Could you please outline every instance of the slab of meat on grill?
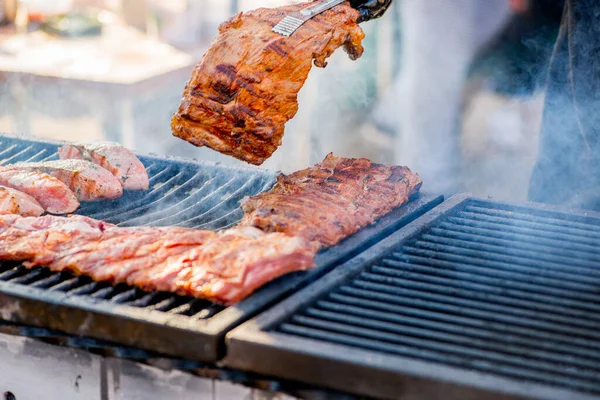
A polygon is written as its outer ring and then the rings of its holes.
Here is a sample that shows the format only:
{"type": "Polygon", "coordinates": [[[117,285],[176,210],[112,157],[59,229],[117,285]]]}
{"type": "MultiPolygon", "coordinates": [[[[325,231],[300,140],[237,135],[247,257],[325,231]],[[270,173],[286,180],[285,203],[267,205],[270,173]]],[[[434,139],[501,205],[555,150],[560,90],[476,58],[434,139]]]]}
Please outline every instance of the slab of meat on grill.
{"type": "Polygon", "coordinates": [[[78,208],[80,204],[75,195],[63,182],[45,173],[37,171],[26,171],[12,168],[0,167],[0,185],[15,189],[31,196],[48,212],[54,214],[66,214],[74,212],[78,208]]]}
{"type": "Polygon", "coordinates": [[[123,282],[151,291],[166,291],[227,304],[235,303],[246,297],[266,283],[284,274],[314,267],[314,251],[305,240],[277,233],[269,234],[255,228],[235,228],[222,232],[166,227],[135,227],[123,228],[80,216],[61,217],[49,216],[31,218],[0,216],[0,260],[22,261],[26,267],[43,266],[55,271],[70,271],[80,275],[86,275],[97,281],[123,282]]]}
{"type": "Polygon", "coordinates": [[[271,9],[263,8],[237,15],[220,25],[218,34],[194,71],[184,90],[183,98],[171,122],[173,134],[197,146],[203,146],[259,166],[281,145],[285,123],[296,115],[298,108],[297,96],[313,65],[325,67],[327,58],[342,46],[352,60],[359,58],[363,54],[362,40],[365,34],[356,22],[359,12],[344,3],[316,16],[304,24],[291,37],[285,37],[270,30],[286,16],[310,4],[304,3],[271,9]]]}
{"type": "Polygon", "coordinates": [[[68,160],[62,160],[38,162],[22,162],[8,165],[2,168],[10,170],[11,169],[25,171],[45,173],[59,180],[68,186],[75,194],[79,201],[93,201],[105,199],[113,199],[121,197],[123,193],[123,189],[119,180],[111,173],[105,169],[93,163],[83,160],[72,159],[68,160]]]}
{"type": "Polygon", "coordinates": [[[44,213],[44,210],[37,200],[30,196],[22,192],[0,185],[0,214],[15,214],[25,216],[39,216],[44,213]]]}
{"type": "Polygon", "coordinates": [[[137,158],[133,152],[118,143],[106,142],[99,142],[95,143],[82,143],[68,144],[59,148],[58,152],[61,159],[82,159],[96,164],[111,172],[116,177],[121,181],[122,187],[126,190],[147,190],[149,187],[149,180],[147,172],[141,161],[137,158]]]}
{"type": "Polygon", "coordinates": [[[241,203],[245,214],[240,224],[244,226],[254,226],[268,232],[283,232],[290,235],[303,237],[319,248],[332,246],[366,226],[371,224],[397,207],[409,201],[409,197],[420,189],[422,182],[418,175],[412,172],[406,167],[375,164],[364,158],[357,159],[341,158],[329,153],[323,161],[310,168],[287,175],[279,175],[277,182],[271,190],[246,199],[241,203]]]}
{"type": "Polygon", "coordinates": [[[251,228],[234,228],[221,232],[202,246],[196,247],[151,269],[138,272],[127,279],[128,283],[144,287],[144,282],[153,282],[155,286],[145,288],[176,292],[178,294],[205,298],[219,303],[232,304],[244,299],[257,289],[276,278],[289,273],[314,268],[315,250],[304,239],[277,233],[266,233],[258,229],[251,228]]]}

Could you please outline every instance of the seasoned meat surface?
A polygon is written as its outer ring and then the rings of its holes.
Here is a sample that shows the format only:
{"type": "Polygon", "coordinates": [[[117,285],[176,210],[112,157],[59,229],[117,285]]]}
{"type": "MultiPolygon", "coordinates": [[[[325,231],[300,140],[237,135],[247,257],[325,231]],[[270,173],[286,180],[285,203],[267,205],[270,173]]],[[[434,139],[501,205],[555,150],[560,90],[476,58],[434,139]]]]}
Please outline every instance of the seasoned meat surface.
{"type": "Polygon", "coordinates": [[[262,164],[281,145],[285,123],[296,115],[298,108],[297,96],[313,65],[325,68],[327,59],[340,47],[344,48],[352,60],[359,58],[363,54],[362,40],[365,35],[356,22],[359,12],[344,3],[321,14],[308,21],[289,37],[280,36],[270,30],[286,16],[307,6],[309,2],[271,9],[262,8],[235,16],[220,26],[219,33],[194,71],[184,90],[183,98],[171,122],[173,134],[197,146],[207,146],[217,151],[256,165],[262,164]]]}
{"type": "Polygon", "coordinates": [[[270,191],[245,199],[242,205],[245,214],[240,224],[244,226],[254,226],[268,232],[283,232],[290,235],[302,237],[319,248],[332,246],[408,201],[410,196],[420,189],[422,182],[418,175],[412,172],[406,167],[375,164],[364,158],[357,159],[341,158],[329,153],[324,160],[313,167],[287,175],[280,174],[275,185],[270,191]]]}
{"type": "Polygon", "coordinates": [[[37,200],[30,196],[22,192],[0,185],[0,214],[16,214],[24,216],[39,216],[44,213],[44,210],[37,200]]]}
{"type": "Polygon", "coordinates": [[[207,240],[204,244],[169,258],[151,268],[141,270],[127,277],[127,283],[151,290],[168,291],[184,295],[204,298],[218,303],[233,304],[245,298],[257,289],[272,280],[287,273],[309,269],[314,266],[314,251],[304,239],[277,233],[265,233],[255,228],[233,228],[222,232],[207,240]]]}
{"type": "Polygon", "coordinates": [[[106,142],[99,142],[95,143],[77,143],[64,145],[57,150],[61,159],[80,159],[88,161],[98,165],[109,171],[120,180],[122,187],[126,190],[147,190],[149,187],[149,180],[147,172],[144,166],[133,152],[118,143],[106,142]]]}
{"type": "Polygon", "coordinates": [[[285,274],[314,267],[314,251],[305,240],[278,233],[265,233],[253,227],[234,228],[220,232],[171,227],[135,227],[123,228],[81,216],[60,217],[48,216],[33,218],[0,215],[0,260],[22,261],[26,267],[43,266],[55,271],[67,271],[89,276],[96,281],[123,282],[151,291],[166,291],[227,304],[235,303],[246,297],[266,283],[285,274]]]}
{"type": "Polygon", "coordinates": [[[68,160],[62,160],[38,162],[20,162],[3,167],[8,170],[12,169],[16,170],[45,173],[59,180],[68,186],[75,193],[78,201],[92,201],[106,199],[113,199],[121,197],[123,193],[123,189],[120,182],[115,176],[105,169],[93,163],[83,160],[72,159],[68,160]]]}
{"type": "Polygon", "coordinates": [[[65,214],[74,212],[79,206],[79,202],[74,194],[66,184],[48,174],[38,171],[28,171],[17,169],[10,167],[0,167],[0,185],[15,189],[32,196],[48,212],[54,214],[65,214]]]}

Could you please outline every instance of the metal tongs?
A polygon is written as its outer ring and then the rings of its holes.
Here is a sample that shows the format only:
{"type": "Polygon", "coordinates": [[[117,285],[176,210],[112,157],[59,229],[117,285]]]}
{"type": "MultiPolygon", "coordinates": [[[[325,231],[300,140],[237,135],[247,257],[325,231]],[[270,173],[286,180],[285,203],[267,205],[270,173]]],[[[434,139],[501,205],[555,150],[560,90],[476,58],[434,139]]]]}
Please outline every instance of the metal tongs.
{"type": "Polygon", "coordinates": [[[272,30],[274,32],[282,35],[288,37],[296,31],[303,24],[315,16],[331,8],[342,3],[347,0],[321,0],[310,6],[305,8],[298,12],[295,12],[287,16],[278,23],[272,30]]]}

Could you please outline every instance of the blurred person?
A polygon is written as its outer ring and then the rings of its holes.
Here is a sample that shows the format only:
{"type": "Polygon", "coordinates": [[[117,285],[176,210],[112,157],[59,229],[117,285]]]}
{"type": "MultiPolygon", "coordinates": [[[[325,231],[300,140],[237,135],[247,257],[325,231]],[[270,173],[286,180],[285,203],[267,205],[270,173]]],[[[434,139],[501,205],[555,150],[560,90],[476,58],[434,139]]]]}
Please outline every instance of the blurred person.
{"type": "Polygon", "coordinates": [[[563,206],[600,211],[600,19],[600,3],[596,0],[566,0],[561,27],[548,68],[547,83],[538,158],[530,181],[529,199],[533,201],[563,206]]]}
{"type": "Polygon", "coordinates": [[[395,162],[409,165],[422,175],[426,190],[445,193],[450,193],[461,189],[461,162],[460,127],[466,84],[471,76],[485,74],[493,79],[496,92],[516,96],[534,92],[544,71],[535,70],[547,59],[553,40],[544,42],[540,37],[544,27],[553,23],[558,26],[561,16],[546,10],[547,3],[555,0],[431,0],[426,2],[418,0],[400,0],[402,40],[400,58],[401,68],[392,88],[378,103],[372,116],[378,128],[395,135],[395,162]]]}
{"type": "Polygon", "coordinates": [[[469,66],[478,48],[500,30],[511,14],[506,0],[400,0],[400,10],[401,30],[400,71],[388,93],[381,98],[373,114],[374,120],[378,128],[395,135],[394,157],[396,163],[410,166],[422,176],[427,191],[446,192],[455,190],[459,182],[458,167],[460,151],[459,138],[456,131],[469,66]]]}

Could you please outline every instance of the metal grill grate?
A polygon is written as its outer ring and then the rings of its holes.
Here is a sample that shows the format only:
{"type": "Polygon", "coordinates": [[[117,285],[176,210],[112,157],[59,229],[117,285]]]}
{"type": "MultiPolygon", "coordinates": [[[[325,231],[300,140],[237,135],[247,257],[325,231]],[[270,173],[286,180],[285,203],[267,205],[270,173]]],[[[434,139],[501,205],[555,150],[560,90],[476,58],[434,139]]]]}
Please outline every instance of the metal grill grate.
{"type": "MultiPolygon", "coordinates": [[[[83,203],[76,213],[122,226],[180,226],[192,228],[216,230],[229,228],[238,222],[244,214],[238,205],[242,199],[269,189],[274,183],[274,174],[263,171],[227,169],[172,160],[147,157],[140,157],[146,168],[150,178],[149,191],[126,191],[121,198],[110,201],[83,203]]],[[[224,308],[210,302],[164,293],[148,293],[124,284],[113,287],[107,283],[97,283],[86,277],[76,277],[69,273],[56,274],[41,268],[32,270],[13,264],[0,264],[0,281],[66,293],[73,296],[83,296],[113,303],[202,319],[210,318],[224,308]]],[[[0,137],[0,165],[21,161],[33,162],[58,159],[57,146],[47,143],[33,142],[0,137]]]]}
{"type": "Polygon", "coordinates": [[[20,265],[12,263],[3,263],[0,267],[0,280],[14,285],[22,285],[34,288],[77,296],[85,297],[96,300],[104,300],[110,303],[156,311],[171,314],[183,315],[195,319],[206,319],[212,317],[225,308],[207,301],[160,292],[148,292],[123,284],[114,286],[105,282],[96,282],[87,277],[77,277],[65,272],[55,273],[43,268],[37,268],[30,270],[20,265]]]}
{"type": "MultiPolygon", "coordinates": [[[[239,207],[241,199],[269,189],[274,183],[275,173],[261,170],[237,169],[165,159],[149,157],[140,157],[148,172],[150,179],[150,187],[148,191],[126,191],[121,198],[111,201],[83,203],[76,213],[123,226],[138,226],[142,225],[163,226],[180,226],[192,228],[217,230],[234,226],[244,214],[239,207]]],[[[0,137],[0,165],[20,161],[42,161],[58,159],[55,145],[24,141],[0,137]]]]}
{"type": "MultiPolygon", "coordinates": [[[[600,217],[561,213],[533,208],[519,208],[483,201],[470,200],[449,211],[434,223],[426,225],[412,238],[390,244],[383,256],[379,255],[355,269],[351,277],[339,278],[337,284],[306,291],[313,294],[297,312],[276,313],[280,318],[261,325],[270,335],[310,339],[311,343],[329,344],[365,350],[372,359],[378,354],[433,363],[525,382],[541,384],[584,393],[600,394],[600,217]]],[[[401,369],[400,360],[394,367],[401,369]]]]}
{"type": "MultiPolygon", "coordinates": [[[[0,310],[3,319],[50,328],[59,331],[98,338],[180,357],[188,357],[208,362],[217,361],[222,351],[221,340],[226,331],[301,285],[312,280],[393,231],[399,225],[407,223],[441,202],[442,198],[422,196],[410,204],[393,212],[377,224],[360,232],[343,244],[318,255],[316,269],[308,273],[291,274],[267,285],[250,298],[234,307],[225,308],[210,302],[166,293],[149,293],[124,284],[115,286],[66,273],[54,273],[42,268],[29,270],[17,264],[0,262],[0,310]],[[63,313],[59,318],[54,315],[64,305],[63,313]]],[[[168,158],[140,157],[150,175],[150,190],[142,192],[125,192],[121,199],[82,204],[76,213],[123,226],[180,226],[201,229],[219,230],[234,226],[244,214],[239,205],[243,198],[269,189],[275,182],[275,173],[255,168],[232,168],[216,165],[168,158]]],[[[58,159],[56,143],[25,140],[0,136],[0,164],[22,161],[39,161],[58,159]]]]}

